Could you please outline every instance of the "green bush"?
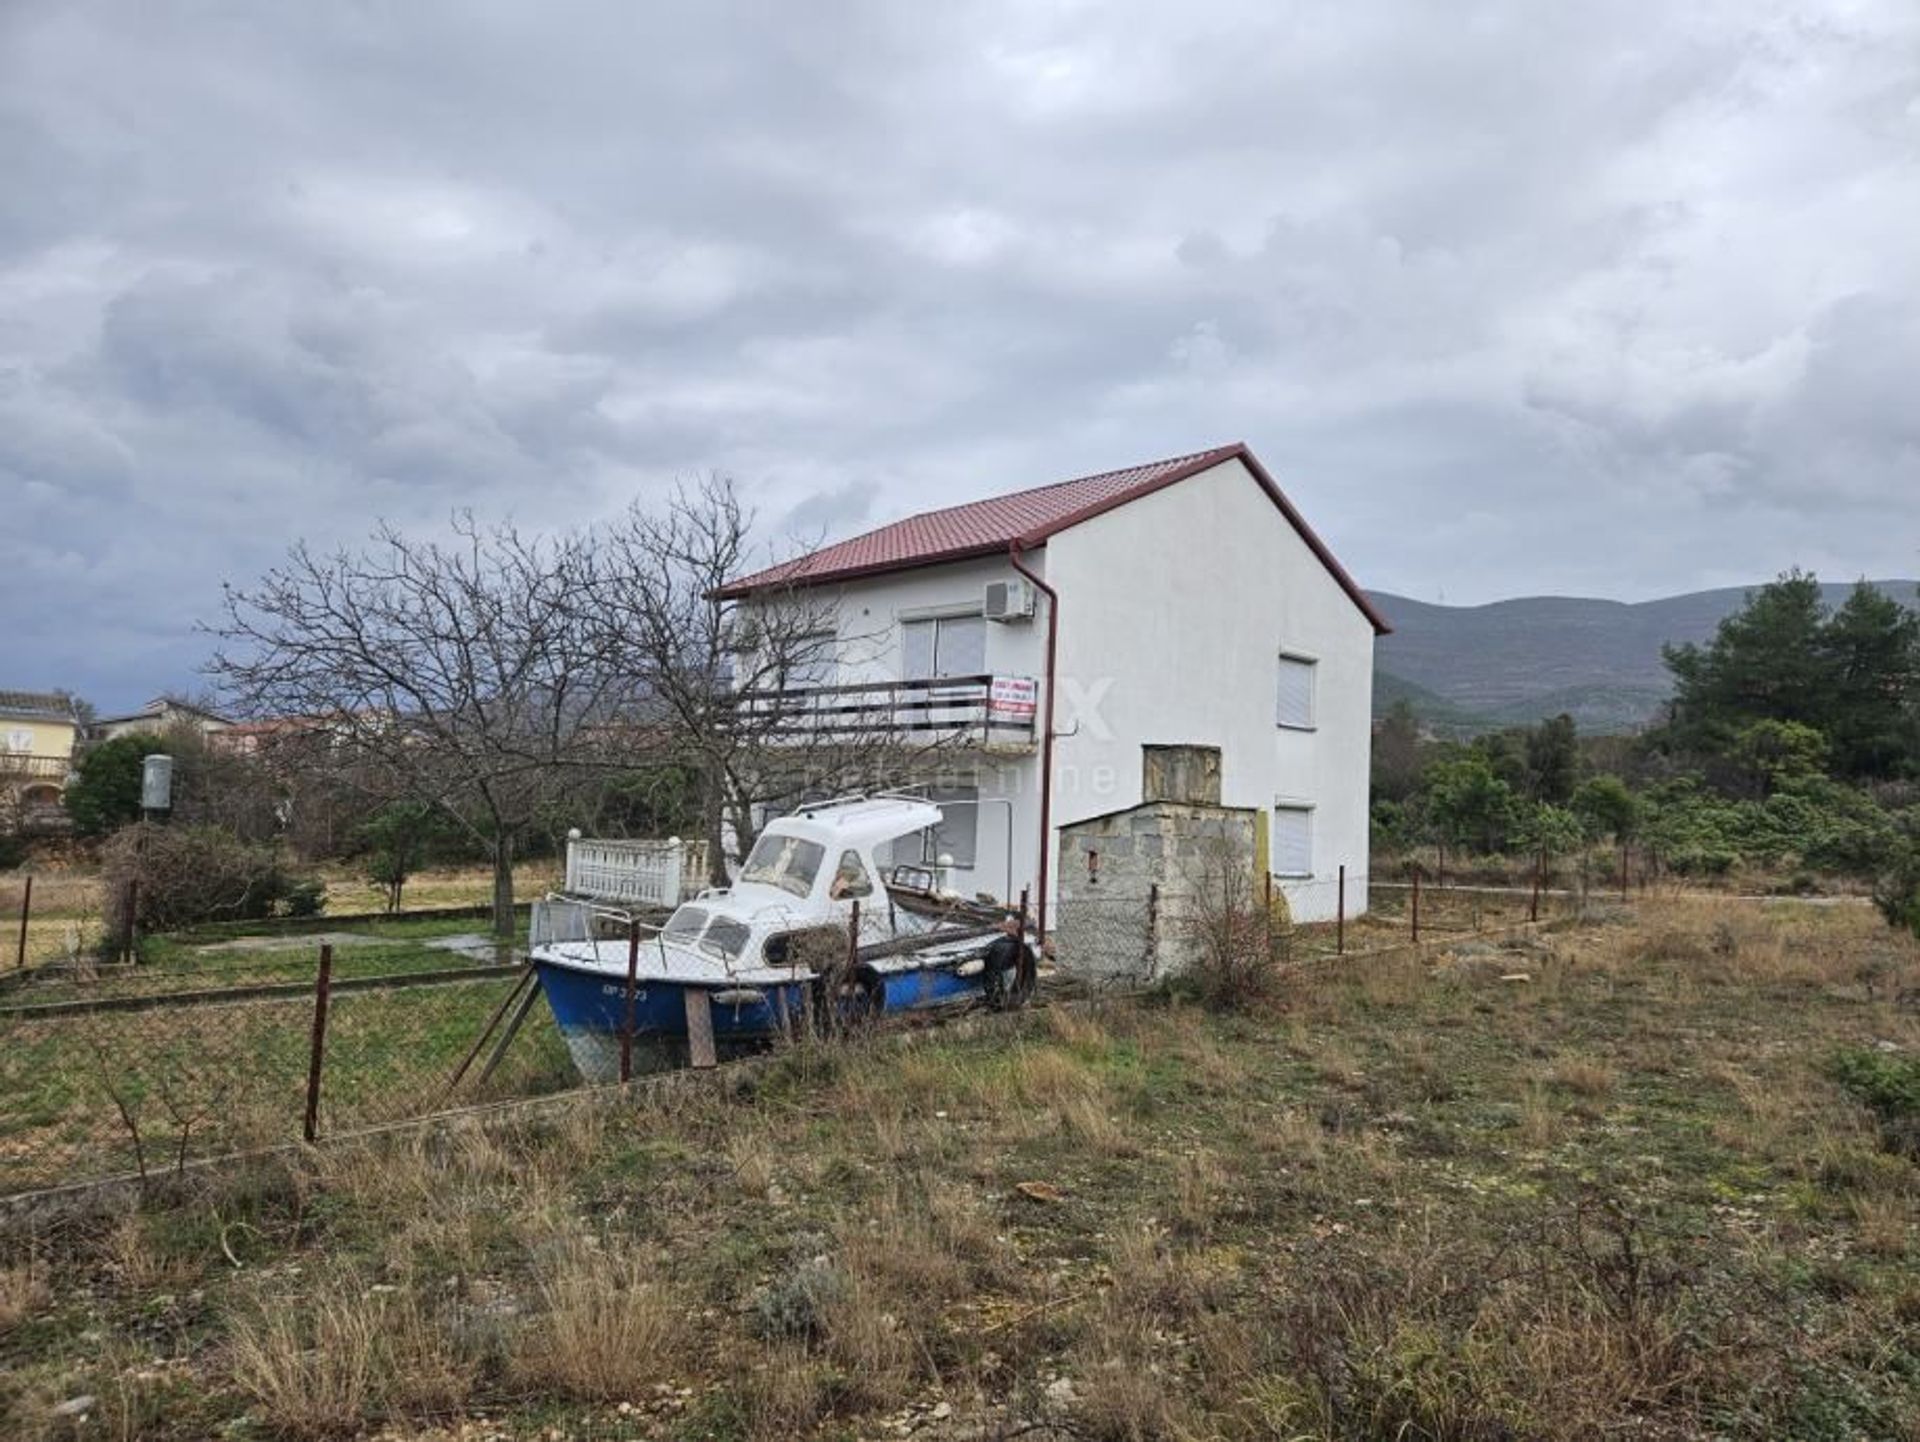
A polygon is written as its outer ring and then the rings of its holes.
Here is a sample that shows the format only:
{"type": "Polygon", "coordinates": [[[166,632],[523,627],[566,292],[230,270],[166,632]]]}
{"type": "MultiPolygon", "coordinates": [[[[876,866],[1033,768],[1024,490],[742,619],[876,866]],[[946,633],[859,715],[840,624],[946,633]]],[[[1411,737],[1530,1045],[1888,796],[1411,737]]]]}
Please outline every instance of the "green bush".
{"type": "Polygon", "coordinates": [[[1828,1070],[1835,1080],[1873,1113],[1880,1126],[1883,1143],[1888,1149],[1920,1160],[1920,1056],[1851,1047],[1836,1054],[1828,1070]]]}
{"type": "Polygon", "coordinates": [[[1874,903],[1890,926],[1907,930],[1920,939],[1920,841],[1908,839],[1893,849],[1890,862],[1877,880],[1873,895],[1874,903]]]}
{"type": "Polygon", "coordinates": [[[174,748],[167,738],[147,733],[135,733],[116,737],[91,747],[82,755],[62,800],[78,836],[103,837],[140,819],[144,758],[150,754],[172,754],[174,748]]]}

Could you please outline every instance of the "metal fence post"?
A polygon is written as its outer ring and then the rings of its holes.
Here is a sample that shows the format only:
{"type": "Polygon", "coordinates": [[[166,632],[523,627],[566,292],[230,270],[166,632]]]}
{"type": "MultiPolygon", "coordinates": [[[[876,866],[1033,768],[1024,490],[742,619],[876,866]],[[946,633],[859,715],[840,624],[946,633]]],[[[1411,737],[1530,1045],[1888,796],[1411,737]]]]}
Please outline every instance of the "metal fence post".
{"type": "Polygon", "coordinates": [[[316,984],[309,1073],[303,1131],[304,1139],[310,1144],[317,1140],[320,1097],[328,1014],[332,960],[332,945],[323,943],[320,952],[316,984]]]}
{"type": "Polygon", "coordinates": [[[1343,862],[1338,868],[1336,911],[1336,955],[1344,955],[1344,937],[1346,878],[1346,866],[1343,862]]]}
{"type": "Polygon", "coordinates": [[[1147,937],[1146,974],[1151,976],[1157,971],[1160,900],[1160,889],[1158,881],[1150,883],[1148,891],[1146,923],[1147,937]]]}
{"type": "Polygon", "coordinates": [[[121,960],[130,966],[135,958],[135,933],[136,917],[139,898],[139,882],[137,876],[129,879],[127,892],[126,913],[122,937],[121,960]]]}
{"type": "Polygon", "coordinates": [[[1265,904],[1264,909],[1266,943],[1268,956],[1271,962],[1274,946],[1273,909],[1273,877],[1269,870],[1263,878],[1265,904]]]}
{"type": "Polygon", "coordinates": [[[1412,869],[1412,884],[1410,913],[1411,923],[1411,940],[1417,944],[1419,938],[1420,869],[1416,862],[1412,869]]]}
{"type": "Polygon", "coordinates": [[[1621,846],[1620,859],[1620,894],[1623,902],[1628,899],[1629,889],[1629,846],[1623,842],[1621,846]]]}
{"type": "Polygon", "coordinates": [[[624,1018],[621,1031],[620,1082],[630,1082],[632,1069],[632,1050],[636,1024],[637,984],[637,968],[640,939],[639,922],[634,920],[629,922],[629,941],[624,1002],[624,1018]]]}
{"type": "Polygon", "coordinates": [[[26,961],[26,954],[33,885],[33,876],[30,872],[25,879],[25,890],[23,896],[17,948],[17,967],[24,968],[26,961]]]}
{"type": "Polygon", "coordinates": [[[1545,860],[1545,853],[1543,849],[1536,854],[1529,909],[1529,922],[1537,922],[1539,918],[1539,905],[1542,886],[1545,860]]]}

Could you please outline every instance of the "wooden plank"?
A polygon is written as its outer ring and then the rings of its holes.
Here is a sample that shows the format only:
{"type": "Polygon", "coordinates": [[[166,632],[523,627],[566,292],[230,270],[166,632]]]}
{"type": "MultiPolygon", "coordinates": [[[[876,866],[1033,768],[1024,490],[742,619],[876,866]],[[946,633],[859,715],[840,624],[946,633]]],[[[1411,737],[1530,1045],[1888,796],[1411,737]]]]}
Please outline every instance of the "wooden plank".
{"type": "Polygon", "coordinates": [[[685,987],[684,992],[690,1062],[693,1067],[700,1069],[714,1068],[718,1063],[712,1027],[710,1001],[706,991],[697,987],[685,987]]]}

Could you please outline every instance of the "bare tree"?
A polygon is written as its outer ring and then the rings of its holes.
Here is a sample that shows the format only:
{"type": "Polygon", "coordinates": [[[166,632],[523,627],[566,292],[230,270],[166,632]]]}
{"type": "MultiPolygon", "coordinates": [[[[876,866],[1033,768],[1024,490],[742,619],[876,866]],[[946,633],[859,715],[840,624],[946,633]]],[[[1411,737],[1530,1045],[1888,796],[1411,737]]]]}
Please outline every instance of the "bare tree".
{"type": "Polygon", "coordinates": [[[899,779],[957,737],[901,726],[895,701],[884,689],[829,684],[839,670],[861,670],[876,638],[847,628],[833,593],[800,584],[797,569],[743,597],[726,589],[754,567],[753,518],[724,477],[711,476],[680,489],[656,512],[633,507],[605,535],[596,613],[631,680],[626,715],[697,775],[713,881],[725,884],[727,841],[743,854],[752,847],[763,808],[791,800],[800,793],[899,779]]]}
{"type": "Polygon", "coordinates": [[[484,530],[463,514],[455,518],[456,542],[446,545],[412,539],[383,524],[365,551],[316,555],[301,543],[253,589],[227,588],[217,654],[207,668],[233,707],[246,715],[302,725],[326,742],[307,749],[313,761],[385,794],[435,805],[492,854],[493,923],[501,936],[512,932],[515,844],[569,783],[620,760],[614,742],[630,748],[638,737],[615,722],[617,701],[627,692],[628,669],[618,663],[619,637],[594,617],[590,599],[603,592],[602,552],[590,538],[529,539],[509,525],[484,530]]]}

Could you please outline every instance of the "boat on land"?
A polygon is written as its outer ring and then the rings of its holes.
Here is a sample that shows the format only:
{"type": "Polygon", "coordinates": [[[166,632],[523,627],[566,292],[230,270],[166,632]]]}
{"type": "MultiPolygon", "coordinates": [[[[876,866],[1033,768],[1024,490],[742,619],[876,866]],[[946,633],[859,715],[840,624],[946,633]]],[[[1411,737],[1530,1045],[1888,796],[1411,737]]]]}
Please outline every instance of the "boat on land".
{"type": "Polygon", "coordinates": [[[933,836],[943,816],[939,804],[905,793],[846,796],[808,805],[769,821],[728,887],[707,889],[678,904],[662,926],[646,925],[632,912],[587,895],[553,895],[535,904],[530,956],[542,990],[579,1073],[589,1082],[616,1080],[637,1052],[651,1065],[687,1059],[699,1064],[813,1030],[864,1026],[886,1016],[985,1005],[1015,1009],[1030,1000],[1037,972],[1037,941],[1019,916],[1017,961],[995,978],[986,957],[1013,913],[1003,903],[959,897],[941,888],[938,864],[880,864],[911,838],[933,836]]]}

